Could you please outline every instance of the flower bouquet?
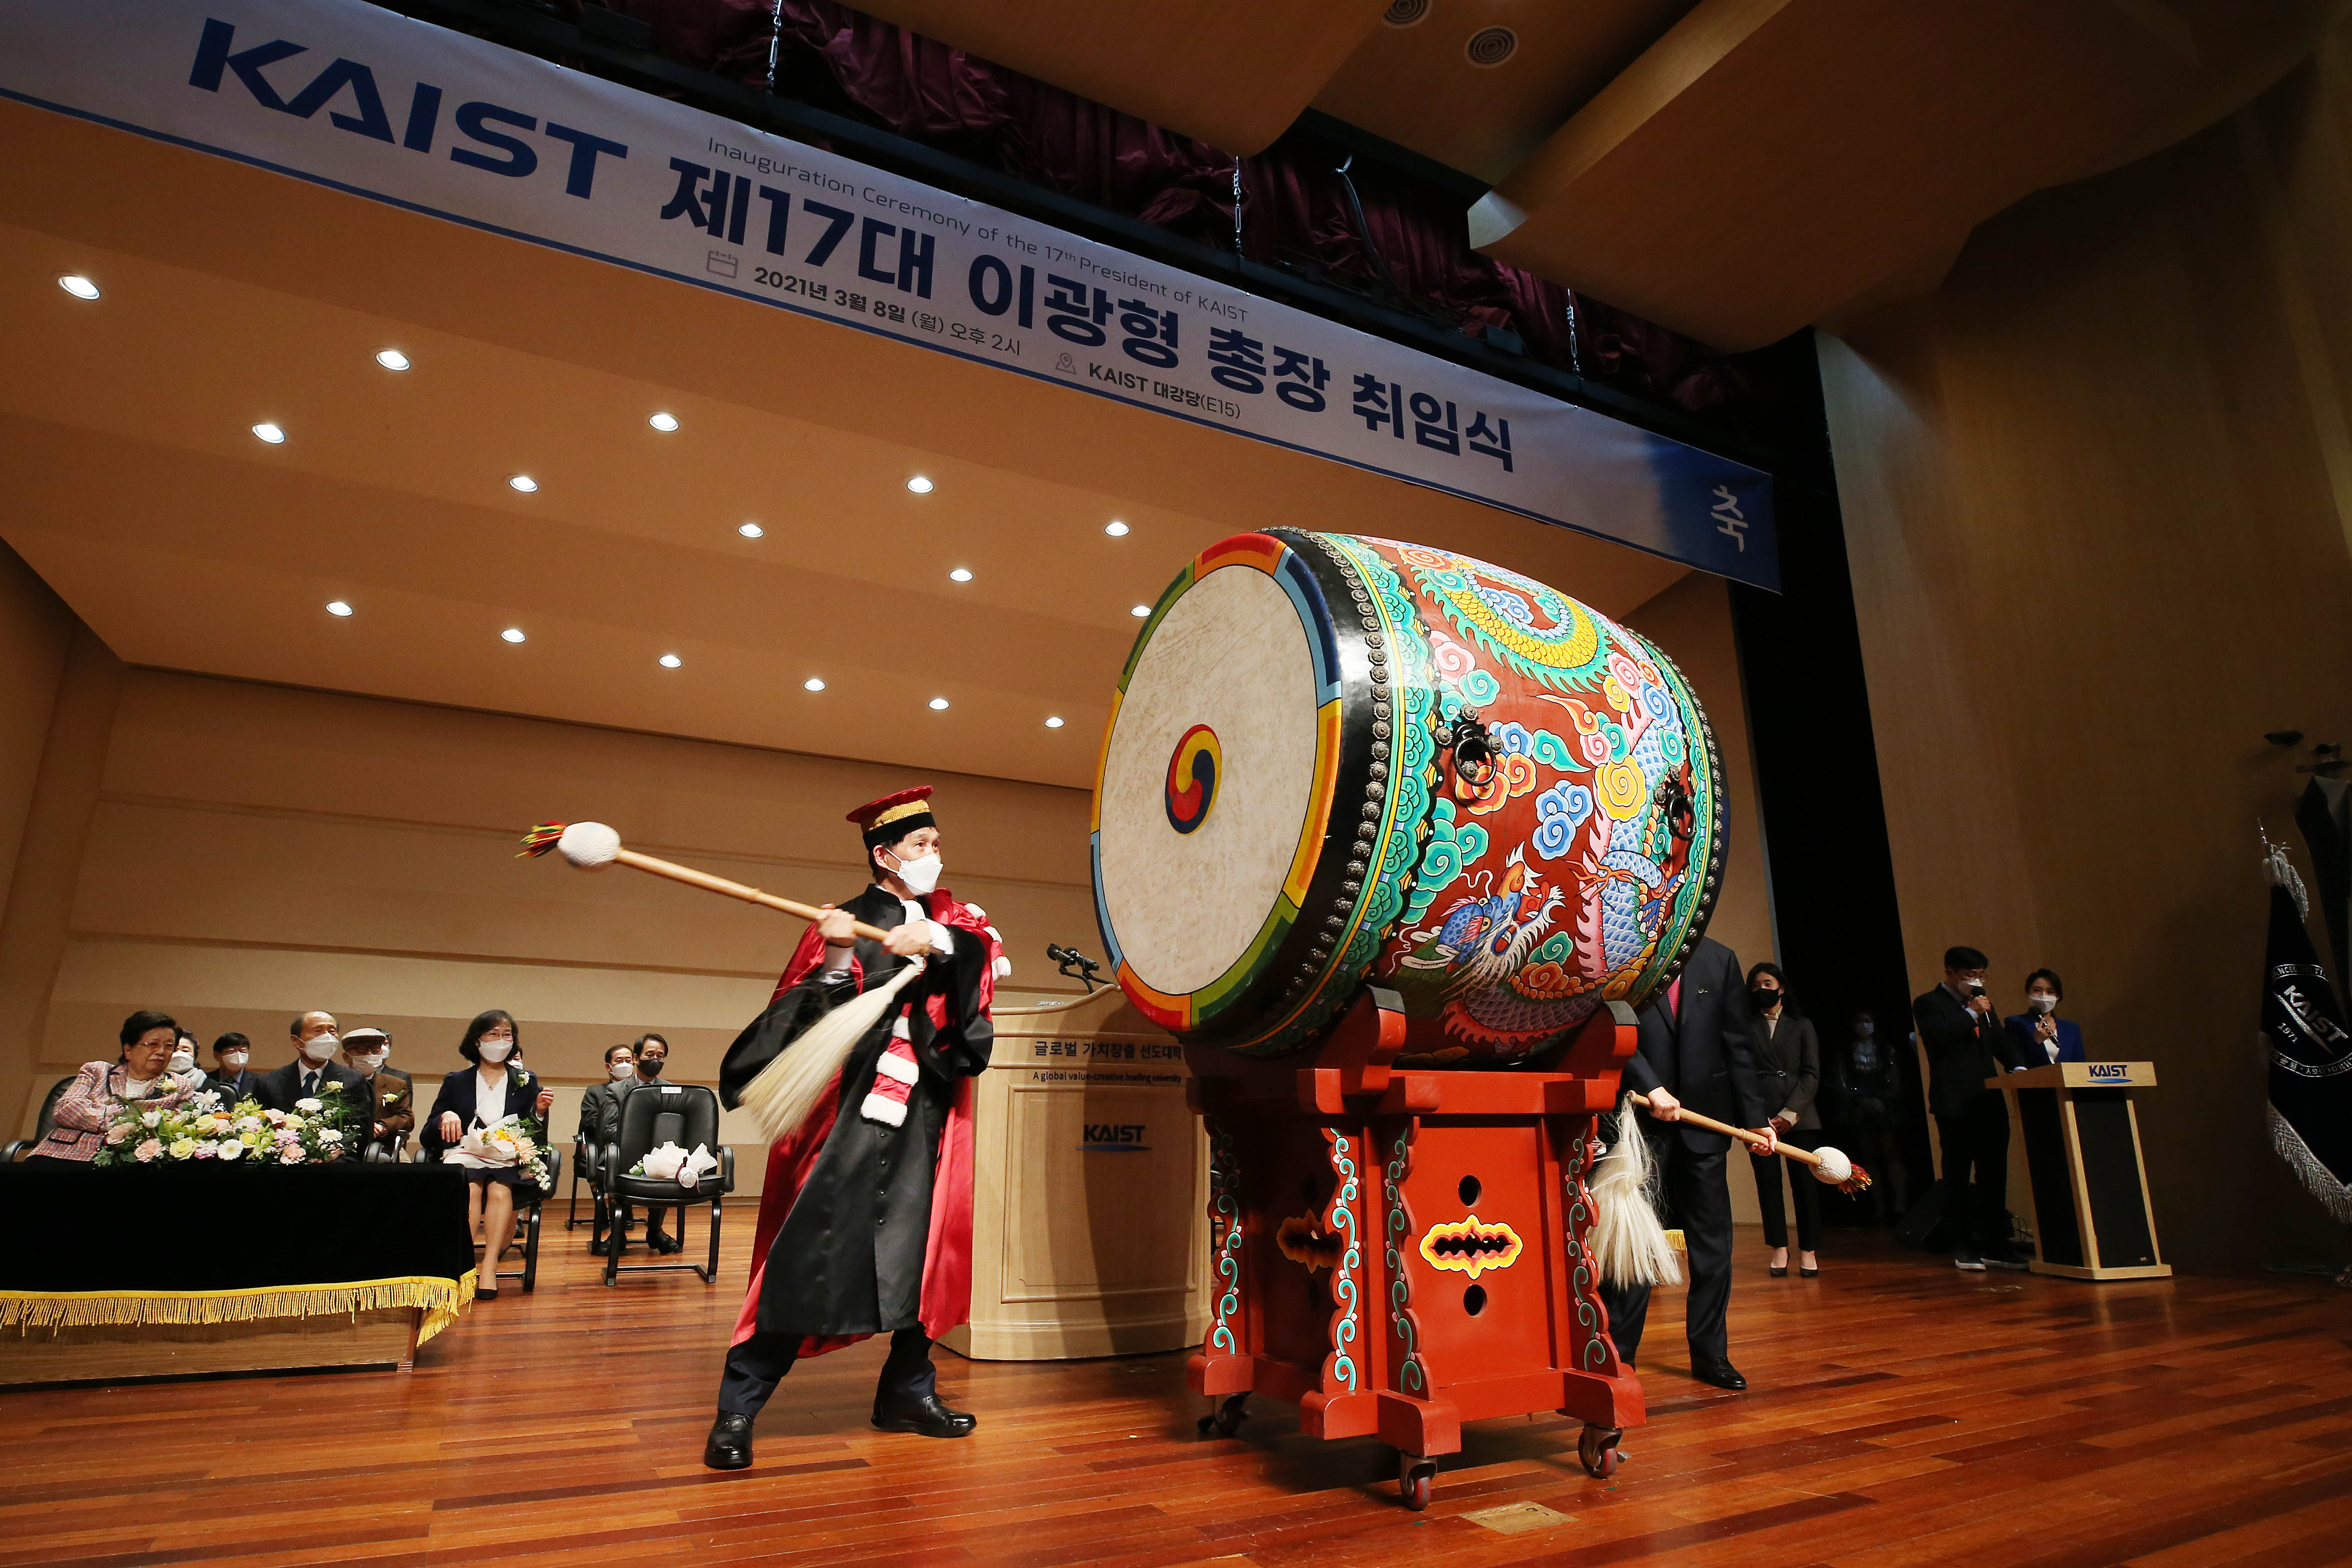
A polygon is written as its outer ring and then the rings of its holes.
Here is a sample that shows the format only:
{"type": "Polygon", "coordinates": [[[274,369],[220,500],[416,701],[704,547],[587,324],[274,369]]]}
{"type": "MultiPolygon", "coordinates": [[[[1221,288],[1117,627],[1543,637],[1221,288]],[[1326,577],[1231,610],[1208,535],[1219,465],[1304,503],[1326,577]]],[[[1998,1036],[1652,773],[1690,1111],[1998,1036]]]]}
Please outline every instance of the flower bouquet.
{"type": "Polygon", "coordinates": [[[531,1184],[543,1190],[551,1186],[550,1176],[541,1148],[542,1128],[535,1118],[511,1113],[487,1127],[467,1132],[457,1147],[478,1165],[495,1168],[514,1167],[531,1184]]]}
{"type": "Polygon", "coordinates": [[[672,1141],[649,1151],[627,1173],[632,1176],[659,1180],[676,1179],[683,1188],[696,1188],[704,1174],[718,1168],[719,1162],[705,1145],[698,1144],[690,1153],[672,1141]]]}
{"type": "Polygon", "coordinates": [[[340,1084],[330,1083],[318,1097],[299,1100],[291,1112],[263,1108],[251,1098],[226,1108],[216,1091],[198,1091],[166,1108],[125,1101],[92,1163],[100,1166],[211,1161],[293,1165],[357,1158],[358,1149],[345,1131],[352,1115],[340,1084]]]}

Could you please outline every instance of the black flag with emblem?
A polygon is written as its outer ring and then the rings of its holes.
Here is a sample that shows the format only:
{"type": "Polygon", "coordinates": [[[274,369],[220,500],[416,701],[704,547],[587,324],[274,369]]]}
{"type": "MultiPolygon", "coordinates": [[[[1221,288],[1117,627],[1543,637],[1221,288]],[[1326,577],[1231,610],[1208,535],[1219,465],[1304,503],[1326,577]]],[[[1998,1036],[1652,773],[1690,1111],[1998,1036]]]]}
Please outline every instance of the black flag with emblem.
{"type": "Polygon", "coordinates": [[[2262,1028],[2270,1060],[2268,1072],[2269,1123],[2274,1148],[2336,1219],[2352,1225],[2352,1036],[2345,1029],[2334,990],[2308,934],[2283,854],[2275,856],[2263,986],[2262,1028]]]}

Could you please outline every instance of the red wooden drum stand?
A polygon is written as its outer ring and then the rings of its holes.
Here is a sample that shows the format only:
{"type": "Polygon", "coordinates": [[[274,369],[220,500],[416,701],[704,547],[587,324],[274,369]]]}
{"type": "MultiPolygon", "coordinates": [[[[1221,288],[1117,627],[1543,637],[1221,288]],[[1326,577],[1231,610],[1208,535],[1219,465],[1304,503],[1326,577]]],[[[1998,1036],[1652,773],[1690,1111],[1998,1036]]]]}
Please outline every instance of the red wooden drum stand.
{"type": "Polygon", "coordinates": [[[1437,1457],[1460,1450],[1462,1422],[1554,1410],[1586,1423],[1579,1456],[1595,1476],[1613,1471],[1618,1436],[1643,1416],[1640,1382],[1615,1356],[1587,1243],[1594,1216],[1588,1184],[1599,1149],[1597,1118],[1615,1105],[1621,1064],[1636,1047],[1633,1015],[1619,1003],[1591,1017],[1548,1070],[1394,1070],[1406,1021],[1395,994],[1376,988],[1360,995],[1308,1059],[1254,1060],[1216,1047],[1187,1046],[1194,1108],[1204,1117],[1212,1151],[1212,1328],[1187,1371],[1190,1388],[1224,1402],[1202,1426],[1231,1435],[1252,1392],[1297,1404],[1303,1429],[1326,1440],[1372,1435],[1399,1450],[1401,1490],[1409,1508],[1426,1506],[1437,1457]]]}

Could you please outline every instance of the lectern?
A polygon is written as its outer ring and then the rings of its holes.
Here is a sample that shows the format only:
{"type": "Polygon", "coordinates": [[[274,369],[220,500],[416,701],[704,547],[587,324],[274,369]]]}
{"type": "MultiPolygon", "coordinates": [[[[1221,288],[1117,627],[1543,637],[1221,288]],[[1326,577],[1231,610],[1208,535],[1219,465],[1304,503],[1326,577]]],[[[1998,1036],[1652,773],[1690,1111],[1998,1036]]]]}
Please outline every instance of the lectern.
{"type": "Polygon", "coordinates": [[[2151,1062],[2061,1062],[1987,1080],[1987,1087],[2001,1089],[2007,1099],[2013,1131],[2026,1153],[2036,1256],[2031,1266],[2034,1273],[2093,1279],[2169,1277],[2171,1270],[2160,1258],[2132,1093],[2157,1084],[2151,1062]]]}

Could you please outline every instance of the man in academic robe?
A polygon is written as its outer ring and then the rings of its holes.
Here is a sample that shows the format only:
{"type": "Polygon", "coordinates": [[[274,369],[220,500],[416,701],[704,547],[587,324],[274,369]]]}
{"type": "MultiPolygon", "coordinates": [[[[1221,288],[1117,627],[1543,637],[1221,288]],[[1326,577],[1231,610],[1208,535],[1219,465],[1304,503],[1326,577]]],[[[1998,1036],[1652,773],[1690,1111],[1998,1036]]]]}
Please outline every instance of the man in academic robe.
{"type": "MultiPolygon", "coordinates": [[[[1638,1014],[1639,1048],[1622,1066],[1622,1084],[1645,1095],[1651,1110],[1635,1117],[1659,1173],[1664,1194],[1684,1233],[1690,1280],[1685,1312],[1692,1374],[1704,1383],[1738,1392],[1748,1385],[1728,1358],[1727,1321],[1734,1226],[1726,1172],[1731,1139],[1680,1121],[1684,1108],[1745,1129],[1756,1153],[1771,1154],[1779,1143],[1755,1066],[1745,981],[1736,952],[1710,938],[1703,938],[1675,980],[1638,1014]]],[[[1603,1283],[1601,1293],[1613,1344],[1625,1365],[1633,1365],[1643,1335],[1651,1287],[1603,1283]]]]}
{"type": "Polygon", "coordinates": [[[835,1006],[884,984],[919,957],[925,966],[857,1042],[810,1115],[772,1146],[754,1247],[754,1274],[726,1362],[704,1463],[720,1470],[751,1463],[751,1421],[796,1360],[886,1332],[892,1343],[878,1381],[871,1423],[880,1430],[955,1438],[971,1432],[977,1419],[940,1401],[930,1358],[931,1342],[968,1317],[971,1283],[972,1078],[987,1067],[994,1037],[990,1015],[994,983],[1008,967],[984,913],[938,887],[940,834],[926,787],[894,793],[850,813],[865,839],[873,884],[805,932],[768,1009],[733,1044],[720,1068],[720,1096],[731,1109],[755,1078],[835,1006]],[[854,936],[856,921],[886,931],[886,942],[854,936]]]}

